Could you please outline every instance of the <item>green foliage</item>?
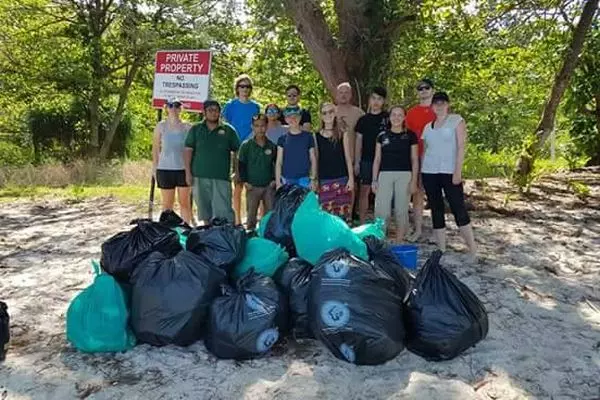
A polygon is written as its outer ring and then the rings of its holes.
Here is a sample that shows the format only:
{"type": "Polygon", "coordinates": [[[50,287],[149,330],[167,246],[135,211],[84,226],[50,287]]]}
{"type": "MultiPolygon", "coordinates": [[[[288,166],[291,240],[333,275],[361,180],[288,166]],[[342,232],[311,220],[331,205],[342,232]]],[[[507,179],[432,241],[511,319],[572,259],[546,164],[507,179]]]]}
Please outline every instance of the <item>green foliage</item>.
{"type": "Polygon", "coordinates": [[[590,197],[591,193],[590,187],[584,183],[578,181],[570,180],[568,183],[569,188],[579,199],[584,201],[588,198],[590,197]]]}
{"type": "Polygon", "coordinates": [[[479,150],[472,146],[467,149],[463,170],[464,177],[468,179],[481,179],[491,177],[499,177],[510,178],[517,158],[517,154],[506,151],[499,153],[493,153],[487,150],[479,150]]]}
{"type": "Polygon", "coordinates": [[[33,156],[30,151],[26,148],[8,141],[4,141],[0,140],[0,165],[4,165],[21,166],[31,162],[33,156]]]}
{"type": "Polygon", "coordinates": [[[573,140],[573,153],[581,157],[587,157],[590,164],[595,165],[600,164],[600,39],[600,24],[597,19],[592,28],[586,46],[580,60],[579,66],[575,73],[567,98],[566,107],[570,122],[570,134],[573,140]]]}
{"type": "MultiPolygon", "coordinates": [[[[103,34],[96,38],[76,7],[83,3],[46,0],[25,0],[17,3],[0,0],[0,109],[0,163],[12,165],[51,161],[67,162],[89,155],[91,142],[90,106],[96,85],[100,84],[99,137],[101,143],[117,108],[123,82],[135,59],[141,63],[127,97],[124,114],[111,147],[111,157],[149,160],[157,112],[150,107],[155,49],[208,48],[213,50],[211,96],[223,102],[233,96],[232,82],[239,73],[248,73],[255,81],[254,95],[260,103],[286,103],[284,88],[293,82],[302,88],[302,104],[316,116],[319,103],[331,100],[292,22],[286,15],[282,0],[246,0],[242,11],[224,1],[216,8],[211,1],[157,0],[134,2],[100,2],[111,6],[106,11],[113,18],[103,34]]],[[[466,118],[470,143],[465,162],[465,178],[500,176],[510,178],[517,156],[536,126],[570,33],[567,25],[577,19],[583,1],[486,1],[422,0],[417,11],[404,0],[370,1],[385,23],[389,18],[415,11],[418,21],[404,25],[390,54],[379,54],[384,45],[365,46],[366,39],[355,43],[381,59],[363,77],[362,85],[385,84],[389,91],[389,103],[415,104],[415,82],[425,75],[434,79],[437,89],[450,92],[453,110],[466,118]],[[565,13],[555,12],[560,5],[565,13]]],[[[558,113],[556,161],[551,162],[548,148],[544,149],[533,179],[558,168],[575,168],[600,161],[600,116],[594,114],[600,94],[600,27],[596,21],[563,108],[558,113]]],[[[319,2],[335,39],[341,34],[333,0],[319,2]]],[[[196,121],[199,116],[188,114],[184,118],[196,121]]],[[[520,182],[524,190],[533,182],[520,182]]],[[[378,30],[371,26],[373,32],[364,32],[365,38],[378,30]]]]}

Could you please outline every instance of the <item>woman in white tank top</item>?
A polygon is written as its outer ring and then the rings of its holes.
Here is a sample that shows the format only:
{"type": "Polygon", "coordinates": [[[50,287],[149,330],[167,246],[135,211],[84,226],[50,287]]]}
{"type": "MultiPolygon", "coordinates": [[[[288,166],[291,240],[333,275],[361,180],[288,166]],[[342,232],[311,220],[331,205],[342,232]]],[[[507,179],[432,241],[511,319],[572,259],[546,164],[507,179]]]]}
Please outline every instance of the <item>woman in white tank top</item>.
{"type": "Polygon", "coordinates": [[[471,222],[465,206],[462,179],[462,168],[465,154],[466,136],[466,128],[464,120],[459,114],[449,114],[449,96],[443,92],[438,92],[433,96],[432,107],[436,116],[436,120],[426,125],[422,136],[425,146],[425,150],[422,162],[422,180],[431,210],[434,237],[440,250],[445,251],[446,243],[444,194],[449,204],[461,234],[469,248],[470,256],[475,257],[476,247],[471,222]]]}
{"type": "Polygon", "coordinates": [[[162,210],[173,210],[176,190],[179,202],[181,216],[186,223],[192,224],[191,189],[186,177],[183,157],[185,138],[191,126],[181,121],[180,116],[182,104],[178,99],[172,99],[166,102],[167,119],[158,123],[154,131],[152,154],[153,158],[153,173],[158,186],[161,191],[162,210]]]}

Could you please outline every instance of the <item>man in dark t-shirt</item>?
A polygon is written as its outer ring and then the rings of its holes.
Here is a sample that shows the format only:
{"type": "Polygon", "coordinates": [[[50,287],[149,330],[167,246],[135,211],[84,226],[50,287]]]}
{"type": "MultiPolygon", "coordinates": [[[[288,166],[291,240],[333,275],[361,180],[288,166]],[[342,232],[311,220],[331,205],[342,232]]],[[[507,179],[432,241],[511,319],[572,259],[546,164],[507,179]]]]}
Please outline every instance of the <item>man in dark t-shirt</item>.
{"type": "Polygon", "coordinates": [[[373,161],[375,156],[375,149],[377,137],[381,132],[387,129],[389,122],[389,118],[388,113],[384,110],[384,106],[387,95],[387,90],[382,87],[375,87],[372,91],[369,100],[369,112],[359,119],[356,126],[355,173],[359,177],[360,185],[360,192],[358,200],[359,204],[359,213],[360,223],[364,224],[366,219],[369,203],[369,197],[371,190],[373,161]]]}
{"type": "MultiPolygon", "coordinates": [[[[297,85],[291,84],[286,89],[286,95],[287,103],[286,107],[298,107],[300,114],[300,125],[301,129],[305,131],[310,132],[312,127],[312,120],[310,112],[306,109],[300,107],[299,102],[301,93],[300,89],[297,85]]],[[[281,114],[280,122],[285,125],[286,124],[285,117],[281,114]]]]}

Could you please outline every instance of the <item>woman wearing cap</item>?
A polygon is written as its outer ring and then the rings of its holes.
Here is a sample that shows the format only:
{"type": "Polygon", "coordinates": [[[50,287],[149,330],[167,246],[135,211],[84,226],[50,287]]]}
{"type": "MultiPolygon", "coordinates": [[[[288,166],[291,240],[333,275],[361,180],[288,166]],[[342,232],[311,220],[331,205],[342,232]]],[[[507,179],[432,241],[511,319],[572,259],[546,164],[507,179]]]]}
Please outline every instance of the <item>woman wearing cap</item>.
{"type": "Polygon", "coordinates": [[[265,114],[268,119],[266,136],[272,143],[277,144],[280,137],[284,135],[287,131],[287,127],[281,123],[280,119],[282,115],[280,108],[275,104],[268,104],[265,109],[265,114]]]}
{"type": "Polygon", "coordinates": [[[153,156],[153,170],[157,185],[161,190],[162,210],[173,210],[176,190],[181,211],[181,215],[187,224],[192,224],[192,211],[190,199],[190,188],[186,181],[184,157],[185,138],[192,125],[183,122],[180,118],[182,103],[176,99],[167,101],[167,119],[158,123],[154,131],[152,152],[153,156]]]}
{"type": "Polygon", "coordinates": [[[317,182],[316,178],[317,170],[317,166],[316,153],[314,147],[314,138],[311,133],[303,130],[300,125],[300,107],[288,107],[284,109],[284,116],[289,127],[288,132],[279,138],[275,172],[276,178],[276,187],[278,188],[285,184],[297,185],[313,190],[317,190],[317,182]]]}
{"type": "Polygon", "coordinates": [[[396,239],[398,243],[404,242],[409,223],[408,218],[408,208],[411,194],[416,193],[418,178],[418,139],[414,132],[407,130],[404,123],[406,112],[402,106],[394,106],[389,110],[391,127],[382,132],[377,136],[372,173],[373,178],[372,189],[376,194],[375,205],[375,216],[389,221],[391,213],[391,207],[393,198],[396,223],[396,239]]]}
{"type": "Polygon", "coordinates": [[[348,222],[351,218],[352,192],[354,188],[354,181],[352,165],[350,135],[346,135],[338,124],[335,105],[331,103],[325,103],[320,106],[321,118],[321,129],[315,133],[316,142],[319,185],[319,200],[324,209],[333,214],[337,215],[348,222]]]}
{"type": "Polygon", "coordinates": [[[459,114],[449,114],[449,104],[450,100],[447,94],[443,92],[436,92],[432,99],[432,107],[436,116],[436,120],[426,125],[422,136],[425,148],[422,166],[422,180],[431,209],[434,237],[439,248],[444,252],[446,245],[445,218],[444,214],[445,208],[443,197],[445,195],[460,232],[468,247],[471,257],[475,257],[476,247],[472,227],[468,213],[465,205],[462,180],[462,170],[465,154],[465,148],[467,135],[465,121],[459,114]]]}

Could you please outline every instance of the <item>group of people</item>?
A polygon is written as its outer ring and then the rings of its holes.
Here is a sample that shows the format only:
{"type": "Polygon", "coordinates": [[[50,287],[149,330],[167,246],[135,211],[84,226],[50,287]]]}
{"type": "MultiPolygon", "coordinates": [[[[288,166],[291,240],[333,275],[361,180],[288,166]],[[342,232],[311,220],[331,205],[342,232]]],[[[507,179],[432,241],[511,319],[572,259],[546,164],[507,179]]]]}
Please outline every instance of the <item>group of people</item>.
{"type": "Polygon", "coordinates": [[[179,118],[184,103],[173,98],[166,103],[168,117],[156,125],[153,143],[153,159],[154,173],[161,192],[163,209],[172,209],[177,191],[182,218],[190,224],[193,220],[190,196],[196,201],[198,221],[207,221],[216,216],[241,224],[242,193],[246,193],[247,229],[255,229],[259,212],[262,216],[272,208],[276,189],[286,184],[303,186],[316,192],[324,209],[351,223],[353,210],[357,207],[360,223],[365,223],[372,193],[375,197],[374,215],[389,221],[394,216],[397,242],[416,241],[421,238],[425,196],[431,209],[434,240],[443,251],[446,245],[444,195],[471,254],[475,254],[476,246],[463,192],[462,169],[465,154],[466,126],[462,116],[450,112],[450,100],[446,92],[434,92],[434,83],[428,79],[421,79],[416,87],[420,103],[407,110],[399,104],[386,108],[387,92],[384,87],[374,87],[370,93],[367,113],[352,104],[352,87],[347,81],[337,86],[335,102],[325,102],[319,106],[319,126],[314,128],[310,112],[299,104],[301,92],[297,85],[287,86],[285,108],[270,103],[264,110],[251,98],[253,83],[248,75],[240,75],[234,82],[235,97],[222,107],[217,101],[209,100],[204,103],[204,120],[192,126],[179,118]],[[414,230],[409,237],[409,207],[412,200],[414,230]]]}

